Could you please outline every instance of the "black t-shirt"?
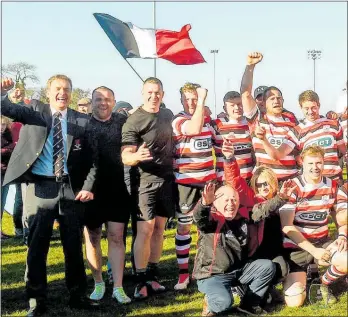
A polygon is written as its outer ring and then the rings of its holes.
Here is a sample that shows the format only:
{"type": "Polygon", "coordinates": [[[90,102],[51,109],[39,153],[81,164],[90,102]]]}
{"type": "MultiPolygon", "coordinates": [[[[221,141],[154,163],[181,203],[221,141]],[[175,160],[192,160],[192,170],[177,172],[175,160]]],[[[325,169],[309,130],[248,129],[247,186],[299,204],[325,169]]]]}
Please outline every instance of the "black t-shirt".
{"type": "Polygon", "coordinates": [[[171,123],[174,115],[167,109],[160,109],[158,113],[150,113],[140,108],[139,108],[128,118],[122,129],[122,145],[125,146],[130,145],[139,147],[141,145],[145,142],[147,145],[153,158],[151,161],[145,161],[138,164],[142,181],[151,182],[159,182],[173,177],[173,133],[171,123]]]}
{"type": "Polygon", "coordinates": [[[113,113],[109,120],[102,122],[97,120],[93,117],[91,118],[89,126],[89,132],[92,139],[92,144],[98,148],[96,152],[98,153],[97,162],[98,166],[96,178],[96,191],[100,192],[101,191],[109,193],[124,187],[125,189],[124,176],[124,168],[121,157],[122,135],[122,127],[127,119],[125,116],[118,113],[113,113]]]}

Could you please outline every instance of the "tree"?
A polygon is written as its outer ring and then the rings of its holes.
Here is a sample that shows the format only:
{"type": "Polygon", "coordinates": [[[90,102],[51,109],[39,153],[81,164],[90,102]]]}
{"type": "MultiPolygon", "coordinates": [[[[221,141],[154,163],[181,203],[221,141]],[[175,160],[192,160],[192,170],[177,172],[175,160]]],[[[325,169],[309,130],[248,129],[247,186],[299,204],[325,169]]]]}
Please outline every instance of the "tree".
{"type": "Polygon", "coordinates": [[[11,77],[15,80],[16,84],[16,88],[23,88],[25,91],[28,81],[30,81],[34,83],[38,83],[40,81],[35,73],[36,69],[36,66],[25,62],[18,62],[20,63],[16,63],[5,65],[2,69],[2,76],[6,75],[7,76],[11,77]]]}

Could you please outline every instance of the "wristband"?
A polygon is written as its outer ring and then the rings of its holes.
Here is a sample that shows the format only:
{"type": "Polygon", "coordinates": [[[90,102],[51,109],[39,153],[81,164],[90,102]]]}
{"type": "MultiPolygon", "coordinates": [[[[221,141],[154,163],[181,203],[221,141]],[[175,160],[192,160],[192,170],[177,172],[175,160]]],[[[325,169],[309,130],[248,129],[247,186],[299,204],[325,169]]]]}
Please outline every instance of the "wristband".
{"type": "Polygon", "coordinates": [[[341,233],[337,236],[340,237],[344,237],[347,241],[347,236],[345,234],[341,233]]]}

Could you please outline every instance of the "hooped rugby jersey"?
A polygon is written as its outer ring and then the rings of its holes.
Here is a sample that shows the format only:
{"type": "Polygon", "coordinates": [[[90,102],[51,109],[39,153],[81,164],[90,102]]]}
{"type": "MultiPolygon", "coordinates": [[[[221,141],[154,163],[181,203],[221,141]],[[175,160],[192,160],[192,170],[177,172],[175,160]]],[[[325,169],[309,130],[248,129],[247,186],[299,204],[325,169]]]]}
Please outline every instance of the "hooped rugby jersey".
{"type": "Polygon", "coordinates": [[[211,120],[209,117],[205,117],[204,124],[201,133],[197,135],[187,135],[185,128],[186,125],[192,116],[182,111],[174,117],[172,124],[174,136],[174,160],[175,158],[174,170],[175,178],[177,183],[185,185],[189,185],[204,186],[205,183],[216,178],[216,173],[214,165],[213,152],[213,142],[215,142],[215,132],[211,125],[211,120]]]}
{"type": "Polygon", "coordinates": [[[342,129],[338,122],[334,120],[330,120],[324,117],[312,122],[304,119],[300,121],[294,134],[290,134],[286,137],[290,141],[289,146],[296,144],[300,152],[307,147],[313,145],[317,145],[323,148],[325,152],[323,176],[329,177],[333,179],[339,178],[341,176],[342,170],[339,164],[339,155],[338,147],[340,144],[344,144],[343,133],[342,129]]]}
{"type": "MultiPolygon", "coordinates": [[[[337,182],[326,177],[323,177],[321,182],[317,184],[310,184],[306,183],[302,174],[292,179],[293,183],[291,186],[296,186],[295,190],[286,204],[279,210],[280,214],[287,212],[294,212],[294,225],[309,242],[314,242],[318,239],[327,237],[329,232],[328,227],[328,217],[331,212],[335,212],[347,209],[347,193],[341,188],[339,188],[337,182]]],[[[285,248],[299,248],[296,243],[286,236],[284,236],[283,244],[285,248]]]]}
{"type": "Polygon", "coordinates": [[[290,134],[294,134],[294,130],[297,123],[296,118],[288,113],[284,113],[279,117],[270,116],[266,114],[261,114],[258,109],[255,111],[247,115],[247,119],[252,136],[252,142],[255,153],[256,161],[256,167],[263,165],[272,169],[277,176],[278,180],[283,181],[297,175],[298,170],[295,156],[298,154],[295,148],[295,144],[290,140],[285,137],[290,134]],[[290,146],[294,149],[292,152],[280,160],[276,160],[269,156],[265,150],[261,140],[255,136],[254,132],[257,124],[264,128],[266,132],[266,137],[271,145],[278,149],[283,142],[292,143],[290,146]]]}
{"type": "Polygon", "coordinates": [[[250,180],[252,176],[252,172],[254,167],[254,158],[252,142],[250,133],[248,123],[244,117],[241,121],[232,120],[228,120],[228,117],[221,117],[223,118],[218,118],[212,122],[213,127],[216,133],[216,145],[215,149],[216,159],[216,169],[219,182],[224,180],[224,169],[223,165],[224,159],[221,150],[223,142],[223,138],[226,137],[230,133],[234,133],[234,138],[232,139],[234,147],[234,155],[240,170],[241,176],[245,179],[250,180]]]}

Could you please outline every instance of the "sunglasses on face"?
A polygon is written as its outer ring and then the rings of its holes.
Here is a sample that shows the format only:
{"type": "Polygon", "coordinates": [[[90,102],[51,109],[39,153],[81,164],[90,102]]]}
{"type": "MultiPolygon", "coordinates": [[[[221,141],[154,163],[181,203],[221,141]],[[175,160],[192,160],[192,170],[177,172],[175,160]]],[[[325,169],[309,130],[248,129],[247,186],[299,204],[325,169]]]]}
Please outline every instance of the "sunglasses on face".
{"type": "Polygon", "coordinates": [[[256,183],[256,188],[267,187],[268,186],[268,182],[265,182],[261,183],[256,183]]]}

